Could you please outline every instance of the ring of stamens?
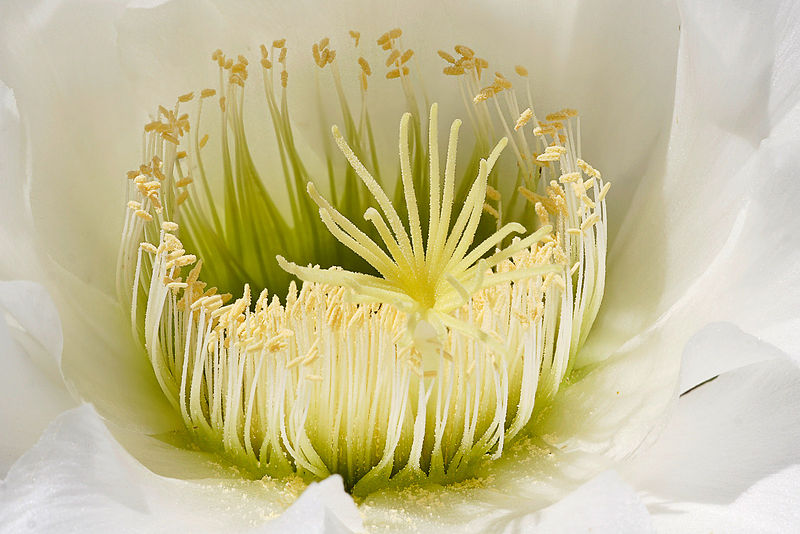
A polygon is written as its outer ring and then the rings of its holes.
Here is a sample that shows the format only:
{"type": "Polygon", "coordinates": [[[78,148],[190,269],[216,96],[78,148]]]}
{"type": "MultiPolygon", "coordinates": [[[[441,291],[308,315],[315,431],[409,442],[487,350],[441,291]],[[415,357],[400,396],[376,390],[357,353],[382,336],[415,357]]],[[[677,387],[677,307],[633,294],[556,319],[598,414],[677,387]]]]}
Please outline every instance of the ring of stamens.
{"type": "MultiPolygon", "coordinates": [[[[130,304],[133,332],[142,341],[160,385],[197,441],[261,476],[299,475],[318,478],[339,472],[355,493],[366,493],[391,482],[452,481],[467,477],[481,458],[501,456],[506,442],[528,428],[535,412],[557,393],[590,329],[602,299],[605,262],[605,199],[609,185],[580,155],[580,122],[573,110],[563,110],[539,122],[531,106],[520,112],[511,82],[498,73],[490,86],[479,88],[488,63],[464,45],[439,55],[448,63],[444,73],[458,77],[462,95],[472,94],[467,113],[487,156],[468,168],[470,183],[456,173],[459,120],[450,129],[443,176],[440,167],[436,104],[429,113],[427,144],[421,142],[419,116],[405,113],[399,125],[400,187],[392,201],[382,183],[366,106],[370,64],[360,57],[361,118],[352,118],[329,39],[322,39],[311,51],[319,69],[330,68],[345,118],[344,131],[333,128],[333,138],[351,169],[339,175],[331,169],[328,201],[305,170],[294,143],[286,105],[286,42],[280,39],[261,49],[265,94],[277,136],[291,212],[283,215],[266,191],[250,157],[243,125],[243,88],[248,77],[245,57],[233,62],[218,51],[213,55],[220,67],[224,202],[217,203],[200,154],[210,138],[198,132],[203,101],[217,94],[213,89],[181,96],[173,109],[159,108],[158,117],[145,127],[143,164],[130,174],[131,192],[118,263],[119,293],[130,304]],[[492,171],[507,143],[517,159],[517,183],[509,198],[492,171]],[[201,281],[201,268],[215,279],[243,281],[243,295],[236,300],[201,281]],[[342,259],[343,267],[319,268],[317,258],[342,259]],[[196,101],[194,122],[179,106],[196,101]],[[487,149],[499,126],[508,136],[487,149]],[[484,213],[495,222],[493,231],[484,232],[484,213]],[[271,262],[265,244],[278,251],[278,262],[271,262]],[[250,287],[271,287],[253,299],[250,287]],[[366,227],[353,223],[363,216],[366,227]]],[[[376,41],[387,53],[387,80],[400,80],[410,110],[417,106],[409,71],[414,53],[400,44],[402,32],[393,29],[376,41]]],[[[361,34],[350,32],[357,47],[361,34]]]]}

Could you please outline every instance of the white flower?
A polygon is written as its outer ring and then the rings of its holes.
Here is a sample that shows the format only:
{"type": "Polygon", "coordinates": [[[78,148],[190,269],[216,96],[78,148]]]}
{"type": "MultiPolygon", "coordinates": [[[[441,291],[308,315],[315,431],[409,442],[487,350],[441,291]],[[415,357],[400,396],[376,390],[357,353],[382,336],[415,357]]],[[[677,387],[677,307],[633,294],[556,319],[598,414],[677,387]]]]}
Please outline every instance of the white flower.
{"type": "MultiPolygon", "coordinates": [[[[3,355],[2,466],[9,471],[0,494],[0,527],[10,532],[69,531],[304,531],[443,529],[577,531],[785,531],[797,526],[800,416],[800,373],[784,353],[799,353],[800,241],[792,219],[800,139],[798,132],[797,50],[800,10],[789,2],[772,5],[644,5],[623,2],[569,6],[421,4],[387,8],[366,3],[331,6],[250,6],[172,1],[158,6],[89,5],[4,5],[0,10],[0,78],[3,82],[0,239],[0,277],[38,282],[2,282],[0,304],[7,313],[0,327],[3,355]],[[298,488],[281,481],[251,482],[221,468],[208,454],[170,445],[183,425],[161,392],[131,334],[129,321],[115,300],[114,265],[121,222],[118,208],[124,197],[119,171],[138,164],[138,126],[153,104],[206,84],[207,49],[251,50],[261,41],[284,36],[298,50],[307,50],[313,40],[355,27],[370,36],[401,25],[419,53],[465,42],[504,61],[529,65],[540,107],[578,107],[584,115],[583,152],[616,183],[610,202],[608,275],[603,307],[576,365],[583,372],[557,396],[536,430],[552,451],[531,457],[525,447],[512,447],[480,473],[483,484],[372,494],[356,508],[335,477],[311,486],[278,520],[263,523],[293,501],[298,488]],[[73,404],[73,397],[93,403],[63,413],[49,426],[40,442],[12,464],[53,417],[73,404]],[[680,393],[717,376],[673,403],[681,354],[680,393]],[[54,369],[59,360],[67,390],[54,369]]],[[[296,103],[313,101],[313,78],[298,66],[296,103]]],[[[371,107],[376,122],[395,124],[398,108],[371,107]]],[[[295,115],[305,136],[317,135],[319,118],[295,115]]],[[[431,93],[447,94],[443,83],[431,93]]]]}

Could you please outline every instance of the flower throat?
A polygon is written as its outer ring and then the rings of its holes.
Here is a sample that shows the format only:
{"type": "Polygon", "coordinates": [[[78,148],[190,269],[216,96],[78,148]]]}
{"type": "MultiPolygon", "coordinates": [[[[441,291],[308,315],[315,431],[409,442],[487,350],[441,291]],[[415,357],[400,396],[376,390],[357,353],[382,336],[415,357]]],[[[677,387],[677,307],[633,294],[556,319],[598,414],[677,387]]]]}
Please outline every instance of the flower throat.
{"type": "Polygon", "coordinates": [[[461,121],[451,123],[445,146],[440,147],[438,105],[425,103],[424,120],[412,77],[419,69],[414,51],[402,46],[402,32],[396,28],[375,41],[379,50],[364,50],[359,32],[348,33],[355,53],[383,54],[386,82],[401,85],[407,110],[398,124],[399,171],[379,147],[390,127],[370,120],[370,84],[375,74],[364,55],[355,60],[360,100],[353,106],[334,50],[326,37],[311,48],[317,81],[334,87],[342,122],[324,137],[325,170],[310,171],[289,116],[286,40],[261,47],[260,72],[274,140],[275,149],[279,173],[259,174],[245,132],[245,90],[251,68],[246,57],[228,58],[218,49],[211,58],[219,65],[219,88],[181,95],[172,109],[161,107],[144,129],[142,165],[128,174],[130,193],[118,262],[118,293],[130,307],[132,328],[152,364],[156,379],[198,445],[223,455],[257,477],[298,475],[311,481],[337,472],[356,495],[393,484],[454,482],[470,476],[481,461],[501,457],[505,442],[533,429],[535,414],[550,402],[569,375],[574,357],[590,330],[602,298],[605,273],[605,199],[609,185],[581,156],[578,114],[569,108],[540,119],[534,113],[524,67],[515,67],[529,104],[521,111],[512,82],[497,71],[490,80],[489,63],[464,45],[438,55],[461,98],[474,135],[467,149],[459,148],[461,121]],[[217,127],[204,134],[207,115],[216,116],[217,127]],[[205,155],[212,137],[219,148],[217,157],[205,155]]]}

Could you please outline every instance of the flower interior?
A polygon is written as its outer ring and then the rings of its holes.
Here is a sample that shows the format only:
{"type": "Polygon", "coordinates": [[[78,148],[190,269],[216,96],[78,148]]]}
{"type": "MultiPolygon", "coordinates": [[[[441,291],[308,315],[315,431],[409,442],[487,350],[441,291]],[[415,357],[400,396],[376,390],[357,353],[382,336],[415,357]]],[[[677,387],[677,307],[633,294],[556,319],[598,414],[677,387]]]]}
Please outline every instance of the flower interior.
{"type": "MultiPolygon", "coordinates": [[[[163,391],[199,447],[220,453],[255,477],[299,476],[310,481],[338,472],[351,492],[360,496],[391,484],[450,483],[470,477],[478,463],[500,457],[508,440],[529,432],[536,417],[568,380],[573,362],[595,319],[603,295],[606,246],[606,196],[610,184],[581,158],[580,119],[570,108],[540,118],[535,115],[526,69],[516,66],[513,83],[464,45],[438,52],[453,91],[440,99],[460,95],[472,132],[467,148],[459,148],[461,120],[451,123],[445,145],[440,146],[438,107],[422,99],[416,54],[402,45],[402,32],[395,28],[374,42],[385,54],[384,83],[401,84],[407,110],[396,124],[373,123],[368,109],[374,68],[358,52],[366,47],[357,31],[350,32],[350,61],[358,63],[359,103],[351,102],[335,51],[326,37],[312,47],[318,85],[334,93],[343,127],[334,126],[319,151],[325,155],[326,171],[310,172],[289,116],[286,40],[261,47],[260,69],[267,112],[247,119],[273,131],[279,171],[258,173],[252,154],[245,127],[245,88],[253,68],[245,57],[229,58],[218,50],[211,57],[219,66],[219,87],[181,95],[173,107],[161,107],[144,128],[142,164],[128,173],[129,195],[118,263],[118,293],[130,309],[132,327],[163,391]],[[378,140],[397,131],[397,154],[383,154],[378,140]],[[528,106],[521,110],[515,84],[523,88],[528,106]]],[[[321,103],[320,128],[329,128],[321,103]]]]}

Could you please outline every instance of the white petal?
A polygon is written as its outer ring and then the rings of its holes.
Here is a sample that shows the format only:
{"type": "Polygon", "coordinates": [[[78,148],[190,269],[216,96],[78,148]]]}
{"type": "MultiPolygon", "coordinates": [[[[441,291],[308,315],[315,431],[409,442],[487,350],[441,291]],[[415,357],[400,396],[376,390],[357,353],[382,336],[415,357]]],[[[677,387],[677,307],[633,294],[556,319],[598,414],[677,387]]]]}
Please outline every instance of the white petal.
{"type": "Polygon", "coordinates": [[[704,328],[690,339],[683,352],[680,374],[679,392],[684,393],[694,387],[723,373],[756,363],[786,357],[780,350],[750,335],[744,334],[741,329],[729,323],[714,323],[704,328]]]}
{"type": "Polygon", "coordinates": [[[4,474],[15,460],[32,445],[49,422],[62,411],[73,406],[74,402],[61,381],[57,363],[61,349],[61,331],[55,307],[41,286],[27,282],[0,282],[0,357],[2,361],[0,372],[0,390],[3,394],[3,400],[0,404],[0,426],[4,433],[0,445],[0,474],[4,474]]]}
{"type": "Polygon", "coordinates": [[[735,501],[725,505],[719,505],[696,503],[685,503],[679,512],[654,514],[653,521],[658,532],[668,533],[679,532],[690,534],[705,534],[709,532],[722,532],[734,534],[767,533],[781,534],[794,531],[800,523],[800,511],[796,505],[800,497],[800,466],[794,465],[766,477],[752,486],[735,501]]]}
{"type": "Polygon", "coordinates": [[[682,31],[675,110],[666,172],[661,179],[643,181],[615,246],[610,252],[604,309],[594,331],[599,333],[582,356],[585,362],[612,353],[624,336],[672,322],[675,348],[679,348],[699,326],[714,321],[729,321],[753,333],[770,333],[770,339],[792,353],[800,349],[795,328],[800,303],[800,273],[795,267],[800,259],[800,236],[794,229],[795,201],[800,185],[793,175],[800,164],[800,133],[795,126],[800,118],[800,61],[797,50],[800,7],[793,1],[767,3],[686,2],[681,7],[682,31]]]}
{"type": "Polygon", "coordinates": [[[789,358],[775,358],[777,349],[743,334],[737,334],[728,331],[709,331],[704,333],[709,339],[689,344],[693,348],[708,349],[716,337],[716,348],[735,351],[748,350],[758,352],[764,361],[729,371],[687,393],[679,399],[674,416],[655,445],[632,461],[625,471],[626,479],[649,496],[647,502],[651,512],[669,515],[683,513],[679,520],[688,527],[700,525],[700,516],[720,509],[720,505],[738,502],[738,513],[744,513],[749,501],[740,498],[750,487],[772,474],[800,463],[800,450],[797,446],[800,435],[800,368],[789,358]]]}
{"type": "MultiPolygon", "coordinates": [[[[129,456],[115,441],[93,409],[85,405],[61,415],[47,430],[38,444],[11,467],[0,494],[0,520],[5,532],[87,532],[153,533],[182,531],[193,532],[249,532],[270,533],[285,532],[285,523],[268,521],[286,508],[293,499],[275,483],[256,481],[209,480],[194,482],[175,480],[154,475],[129,456]]],[[[289,511],[288,521],[301,531],[322,533],[322,527],[337,526],[339,532],[361,528],[353,501],[344,493],[340,479],[334,478],[309,487],[307,497],[301,497],[289,511]]]]}
{"type": "Polygon", "coordinates": [[[580,487],[560,501],[538,512],[520,520],[515,531],[509,528],[508,532],[523,531],[534,531],[541,534],[570,532],[575,533],[605,532],[646,534],[654,531],[650,516],[634,490],[624,482],[613,472],[605,472],[580,487]]]}
{"type": "Polygon", "coordinates": [[[7,279],[32,277],[40,273],[34,246],[33,226],[29,203],[24,199],[27,185],[25,151],[26,143],[14,92],[0,79],[0,144],[3,148],[0,158],[0,221],[0,251],[14,251],[0,254],[0,278],[7,279]]]}

